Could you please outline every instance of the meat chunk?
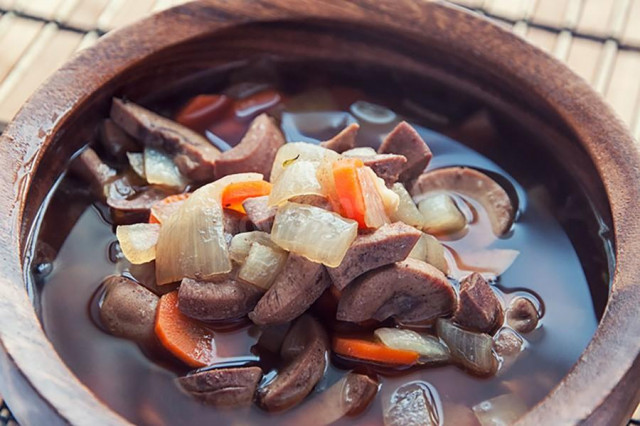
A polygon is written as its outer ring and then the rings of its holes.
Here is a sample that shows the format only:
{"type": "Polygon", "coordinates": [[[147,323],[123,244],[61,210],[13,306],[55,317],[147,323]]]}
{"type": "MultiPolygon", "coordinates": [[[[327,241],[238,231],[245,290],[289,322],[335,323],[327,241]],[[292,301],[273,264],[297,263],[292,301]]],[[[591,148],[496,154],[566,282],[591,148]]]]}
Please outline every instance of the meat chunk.
{"type": "Polygon", "coordinates": [[[383,179],[387,185],[392,185],[398,180],[400,175],[406,167],[407,163],[407,159],[404,155],[388,154],[379,154],[369,157],[362,157],[365,166],[370,167],[375,172],[377,176],[383,179]]]}
{"type": "MultiPolygon", "coordinates": [[[[112,216],[115,223],[118,224],[146,222],[149,217],[150,211],[154,204],[160,201],[171,194],[160,187],[151,186],[139,192],[134,191],[132,196],[126,198],[120,197],[120,194],[114,195],[116,181],[111,186],[111,194],[107,199],[107,204],[112,210],[112,216]]],[[[126,181],[121,183],[125,185],[126,181]]]]}
{"type": "Polygon", "coordinates": [[[225,279],[219,282],[211,282],[199,281],[188,278],[184,278],[179,288],[178,295],[178,308],[184,314],[192,318],[204,321],[230,320],[240,318],[246,315],[253,309],[264,293],[259,287],[230,278],[225,279]]]}
{"type": "Polygon", "coordinates": [[[342,321],[359,322],[371,319],[382,321],[390,317],[405,323],[412,323],[430,320],[448,313],[454,309],[456,296],[453,288],[443,273],[434,267],[424,262],[409,258],[403,261],[368,272],[345,289],[338,304],[337,319],[342,321]]]}
{"type": "Polygon", "coordinates": [[[171,155],[180,172],[191,180],[202,182],[211,181],[215,178],[214,169],[214,164],[220,153],[206,138],[184,126],[133,103],[114,98],[111,109],[111,119],[128,134],[140,141],[145,145],[161,149],[171,155]]]}
{"type": "Polygon", "coordinates": [[[308,402],[294,414],[290,424],[303,425],[307,424],[328,425],[333,424],[345,416],[356,416],[366,409],[378,392],[378,382],[367,375],[349,372],[338,381],[308,402]]]}
{"type": "Polygon", "coordinates": [[[107,153],[108,152],[113,158],[123,161],[126,157],[126,153],[140,151],[140,148],[137,142],[110,119],[106,119],[100,124],[98,138],[107,153]]]}
{"type": "Polygon", "coordinates": [[[366,375],[350,372],[345,377],[345,382],[343,390],[343,403],[347,405],[348,408],[347,415],[354,416],[363,412],[368,406],[375,396],[378,390],[379,383],[366,375]]]}
{"type": "Polygon", "coordinates": [[[259,325],[278,324],[293,320],[306,311],[313,302],[318,299],[331,282],[324,266],[318,263],[313,262],[301,256],[291,253],[288,258],[283,270],[269,289],[259,301],[249,316],[252,321],[259,325]]]}
{"type": "Polygon", "coordinates": [[[109,166],[103,162],[92,148],[87,147],[73,160],[70,166],[70,171],[89,185],[93,194],[100,199],[104,201],[107,191],[105,187],[116,179],[117,172],[109,166]]]}
{"type": "Polygon", "coordinates": [[[320,208],[329,211],[333,211],[332,205],[328,198],[321,195],[311,194],[301,195],[295,196],[289,199],[289,202],[308,205],[320,208]]]}
{"type": "Polygon", "coordinates": [[[403,182],[407,182],[413,179],[422,173],[426,168],[432,158],[432,154],[428,146],[413,127],[404,121],[396,126],[384,139],[378,151],[381,154],[398,154],[406,157],[407,161],[404,169],[398,179],[403,182]]]}
{"type": "Polygon", "coordinates": [[[515,330],[521,333],[527,333],[532,331],[537,327],[539,318],[537,309],[531,301],[524,297],[517,297],[512,302],[507,312],[507,323],[515,330]]]}
{"type": "Polygon", "coordinates": [[[185,390],[198,399],[208,404],[220,407],[232,407],[245,406],[251,404],[257,387],[263,373],[259,367],[251,367],[221,368],[204,371],[178,378],[177,381],[185,390]]]}
{"type": "Polygon", "coordinates": [[[233,210],[227,209],[223,209],[223,224],[225,233],[232,236],[240,233],[248,231],[248,226],[246,217],[241,213],[233,210]]]}
{"type": "Polygon", "coordinates": [[[268,200],[269,196],[263,196],[259,197],[249,198],[243,202],[243,206],[246,212],[248,218],[258,230],[269,233],[271,230],[277,209],[277,208],[268,206],[268,200]]]}
{"type": "Polygon", "coordinates": [[[297,320],[286,335],[281,351],[281,356],[287,365],[279,371],[275,379],[257,392],[257,403],[269,411],[281,411],[292,407],[302,401],[313,389],[323,376],[326,366],[329,343],[328,336],[320,324],[310,316],[304,315],[297,320]]]}
{"type": "Polygon", "coordinates": [[[99,314],[101,323],[110,334],[133,340],[140,343],[151,343],[155,338],[154,330],[156,310],[158,299],[156,295],[142,286],[127,278],[119,276],[109,276],[103,281],[104,293],[99,314]]]}
{"type": "Polygon", "coordinates": [[[487,212],[492,225],[493,232],[497,235],[502,235],[510,229],[514,219],[516,210],[509,196],[501,186],[487,175],[477,170],[464,167],[450,167],[436,170],[420,175],[409,191],[413,197],[419,197],[424,194],[430,192],[444,191],[455,192],[469,197],[479,202],[487,212]]]}
{"type": "Polygon", "coordinates": [[[496,329],[503,321],[503,309],[498,298],[484,278],[478,273],[474,273],[463,279],[460,285],[459,298],[457,308],[454,315],[454,321],[466,328],[479,332],[490,333],[496,329]]]}
{"type": "Polygon", "coordinates": [[[355,147],[357,134],[360,126],[356,123],[352,123],[345,128],[332,138],[328,140],[321,143],[320,146],[341,153],[355,147]]]}
{"type": "Polygon", "coordinates": [[[272,165],[278,150],[285,142],[284,137],[272,118],[263,113],[254,119],[246,133],[239,144],[230,150],[222,153],[216,163],[216,177],[220,178],[230,174],[246,172],[255,172],[263,174],[265,179],[269,181],[272,165]]]}
{"type": "Polygon", "coordinates": [[[385,225],[371,233],[359,235],[352,243],[340,265],[335,268],[327,268],[334,285],[340,290],[344,289],[349,283],[362,274],[376,268],[406,259],[409,254],[421,236],[421,232],[401,222],[385,225]]]}

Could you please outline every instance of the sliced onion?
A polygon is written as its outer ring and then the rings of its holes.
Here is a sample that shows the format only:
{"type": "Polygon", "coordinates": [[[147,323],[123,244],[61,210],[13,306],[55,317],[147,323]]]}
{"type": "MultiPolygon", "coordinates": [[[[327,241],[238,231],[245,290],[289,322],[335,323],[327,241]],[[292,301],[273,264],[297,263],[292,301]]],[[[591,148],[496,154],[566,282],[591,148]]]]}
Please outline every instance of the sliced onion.
{"type": "Polygon", "coordinates": [[[327,158],[326,158],[321,162],[319,163],[316,176],[325,197],[327,197],[333,207],[334,211],[339,212],[341,211],[341,204],[335,188],[335,183],[333,175],[333,161],[327,158]]]}
{"type": "Polygon", "coordinates": [[[294,197],[302,195],[318,195],[323,196],[324,194],[316,176],[318,164],[310,161],[298,159],[286,167],[277,179],[273,181],[273,186],[269,198],[269,206],[276,206],[281,204],[294,197]]]}
{"type": "Polygon", "coordinates": [[[488,272],[497,276],[503,274],[513,263],[520,253],[518,250],[506,249],[488,249],[466,253],[459,253],[459,256],[463,263],[465,268],[480,272],[488,272]]]}
{"type": "Polygon", "coordinates": [[[460,366],[473,372],[480,375],[488,375],[494,373],[497,367],[497,361],[494,356],[492,350],[493,339],[488,334],[471,332],[464,330],[454,324],[449,320],[441,319],[437,320],[437,331],[438,335],[448,346],[453,359],[458,362],[460,366]]]}
{"type": "Polygon", "coordinates": [[[419,202],[418,208],[423,217],[423,230],[428,233],[433,234],[447,234],[456,232],[464,228],[467,224],[465,216],[460,211],[457,207],[451,196],[446,193],[440,192],[436,192],[428,195],[419,202]]]}
{"type": "Polygon", "coordinates": [[[360,119],[373,124],[387,124],[393,122],[397,117],[394,112],[387,108],[379,105],[364,101],[357,101],[350,106],[351,113],[360,119]]]}
{"type": "Polygon", "coordinates": [[[376,175],[369,167],[359,167],[357,170],[357,174],[365,204],[365,215],[364,220],[368,228],[376,229],[390,222],[389,218],[386,213],[385,206],[382,200],[382,198],[375,183],[376,175]]]}
{"type": "Polygon", "coordinates": [[[287,253],[279,248],[275,248],[255,242],[252,245],[243,265],[239,271],[238,277],[242,280],[266,290],[270,288],[273,282],[283,268],[287,258],[287,253]]]}
{"type": "Polygon", "coordinates": [[[378,153],[372,148],[370,147],[356,147],[358,148],[353,148],[343,152],[342,155],[346,157],[365,157],[374,156],[378,153]]]}
{"type": "Polygon", "coordinates": [[[484,401],[472,407],[474,413],[482,426],[511,425],[513,424],[528,411],[527,407],[523,400],[514,394],[505,394],[484,401]]]}
{"type": "Polygon", "coordinates": [[[398,197],[399,201],[398,207],[395,213],[390,217],[394,221],[400,221],[417,228],[422,229],[424,221],[423,215],[421,213],[403,184],[399,183],[395,183],[391,189],[398,197]]]}
{"type": "Polygon", "coordinates": [[[387,216],[391,217],[397,212],[399,204],[399,198],[397,194],[393,191],[387,187],[383,179],[377,176],[373,170],[368,167],[365,168],[369,170],[368,172],[372,179],[375,185],[384,205],[387,216]]]}
{"type": "Polygon", "coordinates": [[[383,398],[382,402],[383,408],[383,421],[385,426],[404,426],[413,425],[425,426],[442,425],[442,408],[437,390],[429,383],[421,380],[417,380],[411,382],[405,383],[394,390],[390,397],[383,398]]]}
{"type": "Polygon", "coordinates": [[[286,250],[306,257],[310,260],[331,267],[337,267],[342,261],[351,244],[357,235],[358,225],[356,221],[344,218],[337,214],[316,207],[288,202],[279,208],[274,221],[271,238],[275,243],[286,250]]]}
{"type": "Polygon", "coordinates": [[[225,238],[223,220],[223,213],[219,199],[221,190],[219,187],[222,180],[206,185],[194,192],[175,213],[171,215],[161,228],[157,246],[156,267],[156,275],[158,284],[165,284],[181,280],[186,277],[203,280],[231,271],[231,263],[225,238]]]}
{"type": "Polygon", "coordinates": [[[430,264],[446,274],[449,274],[449,267],[445,255],[445,250],[441,243],[434,237],[425,233],[424,232],[408,256],[425,262],[430,264]]]}
{"type": "Polygon", "coordinates": [[[394,328],[378,328],[374,333],[377,338],[385,345],[394,349],[407,350],[417,352],[421,355],[419,362],[423,364],[428,363],[437,363],[449,361],[449,350],[437,338],[411,330],[394,328]]]}
{"type": "Polygon", "coordinates": [[[160,225],[154,224],[139,223],[131,225],[121,225],[116,228],[116,235],[122,252],[127,260],[133,264],[140,264],[152,261],[156,258],[156,246],[160,231],[160,225]]]}
{"type": "Polygon", "coordinates": [[[290,160],[296,160],[309,161],[319,163],[325,158],[329,159],[332,161],[340,157],[340,155],[334,151],[322,147],[318,145],[302,142],[294,142],[283,145],[278,151],[274,160],[270,176],[272,183],[276,181],[280,175],[290,163],[290,160]]]}
{"type": "Polygon", "coordinates": [[[170,156],[163,152],[147,146],[144,151],[144,168],[147,181],[151,184],[156,184],[183,190],[188,181],[180,172],[170,156]]]}
{"type": "Polygon", "coordinates": [[[127,152],[126,154],[130,165],[132,169],[137,175],[146,180],[146,177],[144,161],[144,153],[139,153],[127,152]]]}
{"type": "Polygon", "coordinates": [[[258,243],[265,246],[277,247],[271,240],[270,234],[260,231],[252,231],[250,232],[245,232],[234,235],[231,241],[229,249],[230,257],[232,260],[239,264],[243,264],[248,256],[253,243],[258,243]]]}

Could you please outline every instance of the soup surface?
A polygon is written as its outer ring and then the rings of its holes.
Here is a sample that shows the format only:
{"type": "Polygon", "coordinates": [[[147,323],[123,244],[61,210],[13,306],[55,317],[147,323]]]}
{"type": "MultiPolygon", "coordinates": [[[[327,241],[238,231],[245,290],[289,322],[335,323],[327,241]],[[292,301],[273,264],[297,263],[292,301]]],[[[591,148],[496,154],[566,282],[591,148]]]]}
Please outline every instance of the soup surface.
{"type": "MultiPolygon", "coordinates": [[[[506,308],[515,297],[523,296],[533,301],[541,317],[534,331],[523,335],[524,347],[513,359],[504,359],[495,375],[478,378],[454,365],[420,366],[407,369],[395,369],[349,360],[332,354],[326,374],[304,402],[285,412],[270,413],[255,406],[225,411],[200,403],[180,388],[175,378],[187,374],[190,369],[163,351],[154,351],[105,333],[98,316],[102,279],[111,274],[122,274],[143,283],[153,271],[127,262],[118,246],[108,208],[86,191],[86,185],[70,175],[61,179],[51,196],[38,227],[32,254],[32,277],[34,296],[46,333],[67,365],[100,399],[133,423],[146,425],[211,424],[311,424],[326,407],[315,403],[325,391],[351,369],[375,376],[381,385],[375,398],[362,414],[338,420],[338,424],[384,424],[383,414],[398,389],[411,383],[423,390],[423,396],[433,407],[432,422],[445,425],[480,424],[471,407],[501,395],[513,395],[528,408],[540,401],[570,369],[594,333],[603,300],[593,300],[590,284],[606,288],[602,270],[582,268],[585,260],[595,258],[605,264],[604,246],[584,246],[576,252],[575,223],[592,222],[596,214],[558,198],[557,187],[583,203],[568,180],[549,188],[546,173],[509,142],[509,133],[501,131],[488,111],[476,109],[451,119],[446,112],[422,109],[399,95],[380,94],[377,88],[348,86],[325,82],[302,85],[273,84],[256,90],[257,84],[243,86],[264,95],[238,112],[199,123],[193,127],[222,149],[238,144],[254,116],[264,111],[279,119],[287,142],[298,141],[317,143],[332,137],[350,123],[360,123],[357,145],[377,148],[383,139],[403,118],[411,123],[434,153],[428,171],[451,166],[466,166],[486,172],[506,189],[517,208],[517,217],[511,230],[502,238],[495,238],[485,211],[471,199],[462,199],[476,211],[464,234],[439,238],[446,250],[451,280],[456,287],[460,278],[474,271],[484,272],[506,308]],[[490,272],[495,253],[519,252],[511,265],[497,277],[490,272]],[[490,253],[488,263],[471,256],[479,251],[490,253]],[[466,140],[463,144],[445,134],[466,140]]],[[[214,325],[215,365],[262,365],[266,382],[276,374],[274,364],[258,347],[261,329],[245,319],[232,324],[214,325]]],[[[153,101],[149,107],[172,117],[184,103],[174,98],[153,101]]],[[[320,298],[310,311],[323,324],[330,325],[320,298]]],[[[217,93],[225,89],[239,95],[241,86],[217,87],[217,93]]]]}

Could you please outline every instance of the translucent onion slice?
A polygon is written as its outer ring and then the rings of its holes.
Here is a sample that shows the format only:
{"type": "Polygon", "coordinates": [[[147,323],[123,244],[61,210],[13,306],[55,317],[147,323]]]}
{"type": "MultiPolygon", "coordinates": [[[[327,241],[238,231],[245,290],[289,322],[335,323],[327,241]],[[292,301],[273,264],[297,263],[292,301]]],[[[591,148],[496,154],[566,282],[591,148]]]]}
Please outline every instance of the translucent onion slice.
{"type": "Polygon", "coordinates": [[[430,426],[441,425],[443,417],[442,408],[437,390],[430,383],[420,380],[416,380],[404,384],[395,389],[391,395],[382,399],[383,415],[384,426],[402,426],[409,425],[430,426]]]}
{"type": "Polygon", "coordinates": [[[441,318],[437,322],[437,331],[438,335],[447,345],[450,351],[452,358],[462,367],[469,370],[478,375],[488,375],[494,373],[497,367],[497,361],[493,354],[492,349],[493,339],[487,334],[467,331],[455,325],[449,320],[445,320],[441,318]]]}
{"type": "Polygon", "coordinates": [[[514,394],[505,394],[484,401],[472,407],[474,413],[482,426],[509,425],[513,424],[528,411],[527,407],[523,400],[514,394]]]}
{"type": "Polygon", "coordinates": [[[375,156],[377,153],[373,148],[369,147],[356,147],[358,148],[353,148],[343,152],[342,155],[348,157],[364,157],[375,156]]]}
{"type": "Polygon", "coordinates": [[[319,163],[325,158],[333,161],[341,156],[334,151],[324,148],[314,144],[302,142],[293,142],[283,145],[277,152],[272,168],[270,177],[272,182],[275,182],[287,166],[291,164],[290,160],[298,160],[309,161],[319,163]]]}
{"type": "Polygon", "coordinates": [[[418,352],[421,356],[419,362],[423,364],[428,363],[439,363],[448,361],[450,357],[449,350],[437,338],[411,330],[394,328],[380,328],[374,331],[374,335],[385,345],[393,349],[408,350],[418,352]]]}
{"type": "Polygon", "coordinates": [[[393,111],[385,107],[365,101],[357,101],[350,106],[350,112],[358,118],[367,122],[374,124],[387,124],[393,122],[397,117],[393,111]]]}
{"type": "Polygon", "coordinates": [[[144,162],[144,153],[137,153],[127,152],[126,154],[130,165],[133,170],[137,175],[146,180],[146,176],[144,162]]]}
{"type": "Polygon", "coordinates": [[[256,242],[264,246],[277,247],[271,240],[270,234],[260,231],[252,231],[250,232],[245,232],[234,235],[231,241],[229,249],[230,257],[232,260],[239,264],[243,264],[249,254],[252,245],[256,242]]]}
{"type": "Polygon", "coordinates": [[[272,241],[286,250],[306,257],[310,260],[332,267],[337,267],[342,261],[349,247],[357,235],[358,225],[356,221],[344,218],[337,214],[316,207],[288,202],[279,208],[274,221],[271,237],[272,241]]]}
{"type": "Polygon", "coordinates": [[[188,181],[180,172],[170,156],[163,152],[147,146],[144,151],[144,170],[147,181],[151,184],[156,184],[178,189],[183,189],[187,185],[188,181]]]}
{"type": "Polygon", "coordinates": [[[181,280],[185,277],[204,280],[209,279],[217,275],[231,271],[231,263],[224,234],[223,213],[219,198],[219,186],[218,181],[211,184],[206,185],[194,192],[175,213],[171,215],[161,228],[156,249],[156,275],[158,284],[166,284],[181,280]]]}
{"type": "Polygon", "coordinates": [[[371,170],[368,173],[370,174],[384,205],[387,216],[391,217],[397,212],[399,205],[399,196],[387,187],[383,179],[377,176],[373,170],[367,167],[368,170],[371,170]]]}
{"type": "Polygon", "coordinates": [[[446,274],[449,274],[449,267],[445,255],[445,250],[441,243],[434,237],[425,233],[424,232],[408,256],[425,262],[430,264],[446,274]]]}
{"type": "Polygon", "coordinates": [[[403,184],[399,183],[395,183],[391,189],[398,197],[399,201],[398,207],[395,213],[391,217],[392,221],[400,221],[417,228],[422,229],[424,222],[424,218],[403,184]]]}
{"type": "Polygon", "coordinates": [[[251,247],[243,265],[239,270],[238,277],[242,280],[266,290],[270,288],[276,278],[283,268],[288,256],[287,252],[283,250],[254,242],[251,247]]]}
{"type": "Polygon", "coordinates": [[[154,224],[139,223],[131,225],[121,225],[116,228],[116,235],[122,252],[127,260],[133,264],[140,264],[152,261],[156,258],[156,246],[160,231],[160,225],[154,224]]]}
{"type": "Polygon", "coordinates": [[[376,175],[369,167],[361,167],[357,169],[357,173],[364,200],[365,208],[365,223],[368,228],[376,229],[390,222],[389,218],[386,213],[385,207],[383,203],[382,198],[375,183],[376,175]]]}
{"type": "Polygon", "coordinates": [[[456,232],[464,228],[467,224],[465,216],[460,212],[451,196],[443,192],[436,192],[428,195],[419,202],[418,208],[423,217],[423,230],[428,233],[433,234],[447,234],[456,232]]]}
{"type": "Polygon", "coordinates": [[[305,195],[318,195],[323,196],[324,194],[316,176],[319,163],[298,159],[288,165],[280,175],[277,180],[273,181],[273,186],[269,198],[269,206],[277,206],[296,196],[305,195]]]}

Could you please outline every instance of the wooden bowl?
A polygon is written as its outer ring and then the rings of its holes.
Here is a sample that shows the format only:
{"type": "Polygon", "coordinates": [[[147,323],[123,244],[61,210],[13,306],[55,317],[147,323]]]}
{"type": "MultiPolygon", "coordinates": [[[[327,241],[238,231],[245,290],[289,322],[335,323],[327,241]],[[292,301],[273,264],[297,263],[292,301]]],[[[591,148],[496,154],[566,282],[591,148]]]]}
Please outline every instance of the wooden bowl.
{"type": "Polygon", "coordinates": [[[124,420],[95,398],[69,371],[46,338],[25,288],[25,269],[29,232],[50,189],[64,169],[71,154],[88,141],[98,119],[107,115],[110,98],[115,94],[136,98],[179,78],[213,67],[268,54],[295,61],[319,60],[334,63],[392,67],[453,86],[522,121],[537,126],[549,135],[547,149],[557,155],[604,209],[610,211],[615,242],[615,269],[607,307],[592,341],[564,380],[521,420],[520,424],[623,424],[639,401],[640,316],[635,313],[640,302],[640,215],[636,202],[640,194],[640,155],[626,128],[589,86],[560,63],[514,35],[481,18],[444,3],[413,0],[335,0],[299,1],[209,0],[179,6],[107,35],[91,48],[80,53],[55,74],[30,98],[0,139],[0,329],[2,380],[1,391],[23,424],[123,424],[124,420]]]}

